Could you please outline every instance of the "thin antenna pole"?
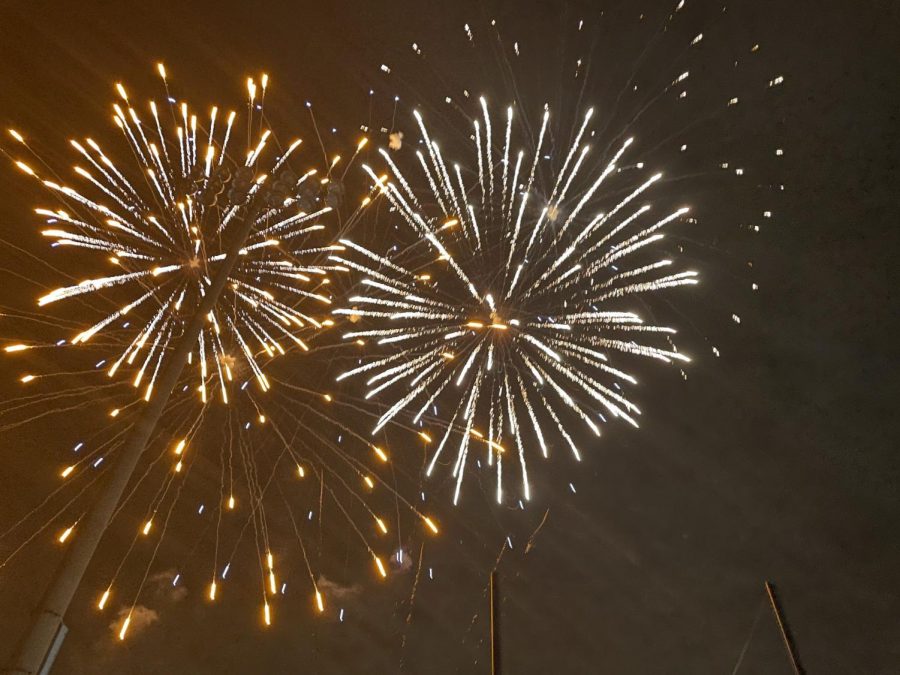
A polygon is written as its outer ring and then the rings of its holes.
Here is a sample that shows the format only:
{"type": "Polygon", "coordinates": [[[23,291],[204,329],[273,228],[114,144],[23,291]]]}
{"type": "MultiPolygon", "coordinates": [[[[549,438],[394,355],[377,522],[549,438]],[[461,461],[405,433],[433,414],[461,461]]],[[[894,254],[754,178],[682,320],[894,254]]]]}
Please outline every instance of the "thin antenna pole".
{"type": "Polygon", "coordinates": [[[496,570],[492,570],[490,577],[489,593],[490,597],[490,627],[491,669],[491,675],[501,675],[500,640],[500,625],[498,608],[499,594],[496,578],[496,570]]]}
{"type": "Polygon", "coordinates": [[[765,581],[765,589],[789,658],[791,662],[795,675],[805,675],[805,672],[796,653],[792,636],[788,627],[782,610],[777,598],[775,588],[769,581],[765,581]]]}

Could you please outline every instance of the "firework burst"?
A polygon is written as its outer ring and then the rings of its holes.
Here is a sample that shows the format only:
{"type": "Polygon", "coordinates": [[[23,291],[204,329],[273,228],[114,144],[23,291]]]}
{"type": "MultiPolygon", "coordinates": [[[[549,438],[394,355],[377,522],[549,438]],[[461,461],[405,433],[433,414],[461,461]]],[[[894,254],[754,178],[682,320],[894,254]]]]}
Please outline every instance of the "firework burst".
{"type": "MultiPolygon", "coordinates": [[[[17,168],[39,181],[60,203],[57,207],[36,209],[48,222],[42,233],[57,247],[71,248],[79,266],[109,266],[113,271],[47,292],[38,299],[39,313],[18,310],[8,316],[65,330],[70,336],[57,342],[10,341],[4,349],[11,357],[45,348],[58,352],[72,348],[95,365],[87,371],[32,372],[19,378],[24,386],[40,386],[42,380],[58,382],[52,393],[28,394],[0,405],[0,431],[9,431],[44,418],[102,405],[109,417],[77,442],[59,470],[61,485],[0,535],[1,539],[33,529],[0,560],[1,569],[41,532],[56,527],[58,543],[65,545],[79,536],[79,523],[90,508],[90,489],[110,467],[153,389],[195,316],[203,314],[203,325],[188,357],[188,375],[180,378],[147,450],[147,462],[117,508],[134,527],[130,546],[108,570],[108,584],[97,594],[100,611],[134,587],[133,601],[123,607],[118,635],[123,639],[167,532],[176,522],[199,530],[195,546],[203,545],[210,556],[200,572],[209,602],[220,596],[241,543],[252,538],[259,565],[264,625],[272,623],[275,598],[284,594],[286,573],[275,568],[279,561],[295,557],[295,566],[312,584],[315,609],[322,613],[326,605],[304,543],[311,528],[322,528],[313,515],[332,503],[345,517],[350,538],[358,537],[380,577],[388,575],[373,539],[394,529],[374,498],[401,504],[431,533],[438,531],[434,521],[400,495],[378,473],[389,460],[385,448],[359,435],[335,407],[363,416],[369,413],[318,389],[308,378],[286,377],[267,371],[270,362],[294,350],[302,354],[319,348],[315,336],[331,326],[331,274],[342,269],[327,257],[344,246],[328,244],[355,222],[363,207],[342,219],[341,157],[335,155],[323,168],[294,172],[299,139],[283,147],[268,129],[263,107],[269,77],[247,80],[246,112],[222,114],[216,106],[204,118],[171,96],[165,67],[157,66],[165,87],[165,104],[149,103],[145,120],[120,84],[113,118],[131,153],[128,162],[119,162],[93,139],[70,142],[82,163],[73,169],[84,185],[69,188],[18,130],[8,133],[32,158],[13,158],[17,168]],[[300,555],[275,539],[272,510],[273,492],[280,493],[300,555]],[[216,495],[185,490],[191,472],[218,476],[216,495]],[[98,316],[93,322],[51,315],[56,304],[77,303],[98,316]],[[214,295],[221,268],[236,254],[237,260],[210,311],[199,309],[214,295]],[[196,500],[192,509],[175,509],[188,498],[196,500]],[[77,378],[75,387],[58,386],[65,379],[77,378]],[[361,458],[353,448],[358,443],[367,450],[361,458]],[[149,556],[140,545],[152,540],[149,556]]],[[[173,587],[191,573],[184,560],[172,572],[173,587]]],[[[344,166],[349,167],[367,142],[363,138],[344,166]]]]}
{"type": "Polygon", "coordinates": [[[686,206],[657,214],[648,200],[662,174],[645,174],[637,165],[625,163],[632,138],[623,142],[598,163],[586,141],[593,111],[586,112],[556,173],[542,163],[551,112],[545,108],[537,138],[530,151],[514,149],[514,110],[508,107],[498,128],[483,97],[472,130],[474,156],[468,167],[446,161],[418,111],[414,113],[423,140],[415,154],[428,193],[418,192],[388,152],[381,150],[389,174],[379,178],[369,166],[364,167],[394,211],[419,239],[395,256],[383,256],[345,239],[340,242],[354,255],[333,254],[332,261],[362,273],[361,291],[334,313],[364,320],[370,325],[343,334],[348,339],[372,341],[377,353],[337,378],[365,377],[368,395],[394,396],[375,426],[374,432],[408,409],[415,424],[431,417],[437,403],[450,411],[441,418],[444,429],[426,467],[429,476],[440,460],[450,454],[457,501],[472,446],[481,446],[496,472],[498,501],[502,500],[503,466],[513,455],[525,499],[531,498],[526,457],[536,448],[546,458],[557,439],[581,460],[572,422],[584,423],[595,435],[610,416],[636,425],[640,410],[624,390],[637,381],[627,370],[631,360],[687,361],[670,340],[676,330],[645,321],[635,308],[636,296],[697,283],[696,272],[680,269],[658,249],[666,227],[686,217],[686,206]]]}
{"type": "MultiPolygon", "coordinates": [[[[177,340],[200,304],[243,223],[253,223],[221,296],[210,312],[189,359],[199,375],[198,391],[204,402],[215,388],[226,403],[238,361],[249,369],[262,391],[270,386],[259,359],[285,354],[286,348],[309,349],[300,333],[320,330],[325,325],[313,315],[330,305],[328,267],[317,263],[327,249],[322,221],[332,213],[340,188],[331,184],[330,172],[339,158],[323,171],[294,172],[288,162],[302,141],[281,148],[267,128],[261,109],[268,83],[267,76],[247,82],[248,102],[243,122],[235,111],[224,114],[215,106],[204,118],[169,96],[165,68],[160,64],[159,73],[166,85],[167,102],[160,106],[150,100],[144,120],[121,84],[116,85],[121,101],[114,105],[113,120],[125,137],[137,166],[117,164],[93,138],[70,141],[82,164],[73,168],[85,187],[77,189],[62,184],[48,168],[49,179],[20,159],[16,166],[39,180],[64,206],[36,209],[49,225],[41,233],[56,245],[88,250],[112,271],[48,292],[37,300],[40,306],[91,294],[102,295],[120,306],[68,340],[71,345],[85,344],[126,322],[133,335],[122,351],[109,357],[108,376],[124,372],[149,401],[169,347],[177,340]]],[[[9,134],[28,148],[22,135],[12,129],[9,134]]],[[[6,350],[25,349],[30,345],[11,345],[6,350]]]]}

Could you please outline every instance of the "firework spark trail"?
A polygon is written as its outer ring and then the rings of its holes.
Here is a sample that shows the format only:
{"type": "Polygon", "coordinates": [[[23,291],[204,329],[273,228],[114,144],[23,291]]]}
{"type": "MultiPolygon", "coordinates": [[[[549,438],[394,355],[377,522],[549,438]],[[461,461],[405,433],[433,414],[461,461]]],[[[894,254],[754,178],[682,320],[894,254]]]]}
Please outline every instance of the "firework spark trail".
{"type": "Polygon", "coordinates": [[[473,121],[476,183],[466,187],[458,164],[454,165],[458,186],[446,175],[444,161],[420,113],[413,113],[428,152],[416,154],[432,199],[414,193],[414,183],[389,157],[387,180],[364,166],[378,192],[418,238],[419,243],[390,258],[345,239],[346,255],[332,255],[332,262],[349,267],[362,276],[359,292],[333,313],[363,319],[367,324],[344,334],[345,339],[368,340],[376,346],[356,367],[338,375],[338,380],[366,375],[367,397],[379,395],[391,402],[373,430],[377,431],[408,408],[415,413],[414,424],[436,402],[452,411],[437,422],[447,428],[426,470],[430,476],[454,434],[461,436],[453,459],[454,503],[458,500],[471,443],[484,443],[498,479],[497,497],[502,500],[502,458],[518,462],[523,498],[531,498],[526,460],[535,442],[546,457],[553,442],[547,434],[553,428],[579,461],[582,455],[573,437],[572,423],[583,423],[597,436],[607,415],[635,424],[640,411],[624,392],[623,384],[636,384],[634,376],[610,363],[619,354],[669,362],[690,360],[667,343],[655,343],[655,336],[675,334],[673,328],[648,324],[624,304],[631,297],[698,282],[696,271],[667,272],[673,261],[653,257],[665,227],[683,218],[689,209],[679,208],[658,219],[648,219],[649,202],[634,208],[631,203],[645,198],[662,174],[654,174],[627,188],[622,199],[608,196],[623,192],[618,168],[633,139],[628,139],[596,170],[583,139],[590,129],[593,109],[585,115],[546,194],[535,177],[551,114],[545,107],[534,157],[513,148],[514,111],[508,108],[499,152],[493,149],[490,105],[481,97],[481,119],[473,121]],[[610,203],[607,212],[595,212],[597,203],[610,203]],[[438,213],[422,205],[430,201],[438,204],[438,213]],[[618,179],[615,190],[605,188],[618,179]]]}

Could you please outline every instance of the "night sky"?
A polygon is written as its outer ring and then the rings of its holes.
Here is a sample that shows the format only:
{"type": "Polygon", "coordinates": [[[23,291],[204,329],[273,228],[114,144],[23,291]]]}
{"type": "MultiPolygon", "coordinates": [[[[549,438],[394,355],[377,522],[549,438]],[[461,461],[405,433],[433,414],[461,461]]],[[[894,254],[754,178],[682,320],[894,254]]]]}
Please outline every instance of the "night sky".
{"type": "MultiPolygon", "coordinates": [[[[695,357],[685,381],[675,368],[641,372],[641,430],[613,423],[578,466],[561,454],[535,472],[536,497],[526,510],[493,505],[490,488],[471,476],[460,507],[451,507],[448,484],[439,480],[428,506],[442,521],[442,537],[409,534],[407,560],[381,583],[342,533],[329,534],[323,584],[346,617],[315,617],[301,574],[290,580],[271,629],[260,626],[258,586],[249,545],[221,600],[211,607],[203,598],[206,578],[187,574],[179,587],[169,583],[181,560],[194,552],[195,529],[176,527],[140,601],[155,618],[120,643],[110,627],[120,604],[102,616],[93,608],[114,559],[129,542],[134,522],[114,522],[66,617],[70,630],[54,673],[489,673],[487,576],[496,565],[500,589],[501,654],[505,673],[731,673],[747,645],[739,673],[792,673],[763,591],[764,579],[776,583],[802,662],[809,673],[900,673],[900,460],[897,456],[897,312],[890,272],[896,266],[900,92],[897,7],[887,3],[735,1],[721,17],[722,3],[688,0],[684,31],[712,26],[692,67],[700,108],[757,82],[756,91],[728,121],[712,119],[690,136],[705,172],[713,158],[748,162],[750,187],[713,177],[684,182],[701,216],[680,242],[705,279],[696,293],[676,296],[687,350],[695,357]],[[730,74],[714,67],[757,44],[756,61],[730,74]],[[786,84],[776,95],[766,91],[764,79],[781,74],[786,84]],[[507,535],[514,546],[496,563],[507,535]],[[775,217],[758,219],[764,205],[775,217]]],[[[387,142],[377,129],[391,126],[393,94],[402,96],[396,127],[415,137],[408,105],[420,104],[440,126],[445,92],[467,87],[509,98],[512,86],[537,111],[544,102],[603,107],[632,75],[653,87],[653,68],[668,68],[664,43],[639,60],[648,22],[658,27],[675,2],[471,3],[352,2],[62,3],[37,1],[0,4],[0,122],[35,137],[61,167],[72,162],[65,140],[78,136],[109,137],[113,82],[124,81],[138,100],[157,93],[154,63],[165,62],[180,93],[199,103],[242,100],[244,79],[265,70],[272,78],[270,114],[279,129],[309,131],[304,101],[312,101],[329,147],[354,145],[368,123],[374,143],[387,142]],[[486,35],[495,17],[507,42],[522,41],[524,60],[509,80],[489,39],[475,52],[464,52],[466,21],[486,35]],[[581,17],[596,36],[587,57],[589,85],[582,91],[563,82],[575,52],[572,28],[581,17]]],[[[36,506],[56,484],[61,459],[86,422],[72,415],[0,433],[0,532],[36,506]]],[[[23,307],[59,279],[29,256],[51,256],[32,208],[47,200],[12,166],[0,166],[0,237],[21,247],[0,249],[0,306],[23,307]]],[[[0,663],[4,663],[61,555],[50,528],[0,572],[0,663]]],[[[22,364],[0,359],[0,399],[18,395],[22,364]]],[[[636,133],[660,139],[672,121],[652,114],[635,125],[636,133]]],[[[394,457],[409,486],[415,486],[421,457],[394,457]]],[[[199,467],[198,488],[214,490],[215,467],[199,467]]],[[[295,363],[292,378],[327,372],[326,366],[295,363]]],[[[0,337],[6,343],[16,329],[0,316],[0,337]]],[[[686,175],[698,169],[689,159],[676,170],[686,175]]],[[[327,532],[346,527],[331,514],[327,532]]],[[[290,561],[287,538],[276,552],[290,561]]],[[[1,540],[3,556],[19,542],[1,540]]],[[[274,530],[290,523],[273,515],[274,530]]],[[[647,158],[668,161],[664,150],[647,158]]]]}

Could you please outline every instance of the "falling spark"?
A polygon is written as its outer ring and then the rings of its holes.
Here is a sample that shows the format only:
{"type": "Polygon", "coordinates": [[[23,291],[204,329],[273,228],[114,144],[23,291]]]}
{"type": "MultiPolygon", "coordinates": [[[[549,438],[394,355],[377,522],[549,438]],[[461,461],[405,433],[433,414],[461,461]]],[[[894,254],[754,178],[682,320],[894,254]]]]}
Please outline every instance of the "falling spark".
{"type": "Polygon", "coordinates": [[[385,568],[381,560],[378,556],[373,556],[376,564],[377,569],[379,573],[383,578],[387,578],[387,573],[385,568]]]}
{"type": "Polygon", "coordinates": [[[75,526],[73,525],[68,527],[59,535],[58,540],[59,543],[63,543],[69,538],[73,531],[75,526]]]}

